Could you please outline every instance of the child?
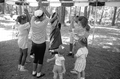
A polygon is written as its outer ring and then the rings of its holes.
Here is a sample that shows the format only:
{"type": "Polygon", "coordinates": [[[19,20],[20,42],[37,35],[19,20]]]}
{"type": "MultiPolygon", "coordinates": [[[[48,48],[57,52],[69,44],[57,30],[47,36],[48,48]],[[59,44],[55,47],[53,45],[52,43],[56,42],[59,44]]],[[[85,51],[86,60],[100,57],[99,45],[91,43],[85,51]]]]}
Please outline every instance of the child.
{"type": "Polygon", "coordinates": [[[58,54],[54,54],[56,55],[52,58],[47,60],[47,62],[49,62],[53,60],[55,60],[55,64],[53,70],[54,75],[53,79],[57,79],[57,75],[59,75],[59,79],[63,79],[63,73],[64,75],[66,71],[65,66],[64,62],[65,64],[65,59],[62,54],[61,50],[63,49],[61,44],[58,49],[58,54]]]}
{"type": "Polygon", "coordinates": [[[18,33],[19,31],[18,40],[18,45],[20,49],[20,54],[18,66],[18,70],[23,71],[27,71],[24,67],[26,61],[28,48],[28,37],[30,25],[28,21],[26,20],[28,20],[28,16],[29,14],[26,8],[25,11],[26,13],[17,17],[17,22],[19,23],[18,26],[18,33]]]}
{"type": "Polygon", "coordinates": [[[73,51],[72,53],[73,49],[74,37],[74,25],[73,24],[74,22],[72,18],[75,18],[73,17],[75,16],[71,17],[71,21],[70,28],[69,33],[70,31],[70,49],[69,47],[70,50],[68,54],[68,56],[74,56],[73,51]]]}
{"type": "Polygon", "coordinates": [[[26,69],[24,67],[26,60],[28,48],[28,44],[27,46],[28,42],[28,41],[29,28],[30,28],[29,22],[26,22],[27,17],[24,15],[22,15],[18,17],[18,23],[19,21],[18,30],[19,33],[18,38],[18,45],[20,49],[20,55],[19,60],[18,69],[21,71],[26,71],[26,69]]]}
{"type": "Polygon", "coordinates": [[[78,77],[77,75],[77,79],[85,79],[85,70],[84,72],[86,65],[86,58],[88,54],[88,50],[86,46],[86,43],[87,41],[83,39],[82,40],[78,40],[77,44],[79,47],[79,48],[76,54],[75,55],[76,59],[75,64],[73,71],[70,72],[73,73],[77,73],[78,77]]]}

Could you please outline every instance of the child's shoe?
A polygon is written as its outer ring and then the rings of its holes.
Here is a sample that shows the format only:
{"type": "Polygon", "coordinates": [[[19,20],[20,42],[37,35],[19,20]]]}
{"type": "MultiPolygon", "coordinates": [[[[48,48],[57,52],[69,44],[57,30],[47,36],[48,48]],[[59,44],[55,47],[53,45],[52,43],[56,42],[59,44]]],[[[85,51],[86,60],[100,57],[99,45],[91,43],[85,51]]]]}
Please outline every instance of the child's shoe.
{"type": "Polygon", "coordinates": [[[37,73],[36,77],[39,78],[45,76],[45,74],[37,73]]]}
{"type": "Polygon", "coordinates": [[[26,71],[28,70],[23,67],[25,66],[21,66],[20,69],[20,71],[26,71]]]}
{"type": "Polygon", "coordinates": [[[33,71],[32,74],[34,76],[36,76],[37,72],[35,71],[33,71]]]}
{"type": "Polygon", "coordinates": [[[68,53],[67,57],[68,56],[74,57],[74,54],[72,53],[68,53]]]}
{"type": "Polygon", "coordinates": [[[31,58],[34,58],[34,55],[30,55],[31,58]]]}
{"type": "Polygon", "coordinates": [[[18,70],[20,70],[21,66],[22,65],[18,65],[18,70]]]}
{"type": "Polygon", "coordinates": [[[81,79],[86,79],[83,77],[81,77],[81,79]]]}

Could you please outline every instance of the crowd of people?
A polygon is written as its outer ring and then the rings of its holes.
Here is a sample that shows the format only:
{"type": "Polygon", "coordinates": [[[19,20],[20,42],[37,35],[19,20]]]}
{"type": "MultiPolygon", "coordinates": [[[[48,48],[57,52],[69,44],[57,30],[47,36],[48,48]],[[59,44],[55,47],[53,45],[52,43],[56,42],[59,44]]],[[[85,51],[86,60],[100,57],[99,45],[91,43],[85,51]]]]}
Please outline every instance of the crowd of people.
{"type": "MultiPolygon", "coordinates": [[[[38,78],[42,77],[46,74],[42,73],[43,62],[46,48],[46,47],[47,34],[46,29],[49,22],[51,25],[50,41],[49,48],[50,54],[53,55],[53,58],[47,60],[47,62],[49,62],[53,60],[55,60],[55,63],[53,69],[53,75],[54,73],[53,79],[57,79],[57,76],[59,76],[59,79],[63,79],[63,73],[64,75],[66,71],[65,64],[66,63],[65,61],[64,52],[61,50],[65,49],[65,48],[62,43],[61,32],[61,25],[59,13],[59,8],[56,9],[56,12],[51,15],[42,5],[41,0],[39,0],[37,9],[34,12],[34,14],[31,18],[27,9],[24,10],[24,14],[18,16],[17,21],[17,25],[19,33],[18,38],[18,44],[20,51],[20,53],[18,65],[18,70],[21,71],[27,71],[24,66],[26,61],[28,48],[28,37],[30,30],[31,32],[31,39],[32,43],[31,52],[30,56],[31,56],[34,58],[33,65],[32,75],[38,78]]],[[[71,73],[75,73],[78,75],[77,78],[78,79],[85,79],[85,70],[84,72],[86,65],[86,58],[88,54],[88,46],[87,39],[89,35],[90,27],[88,24],[88,20],[86,17],[82,16],[71,16],[71,20],[70,18],[71,23],[69,33],[70,31],[70,51],[68,54],[68,56],[75,57],[76,59],[76,61],[73,70],[71,70],[71,73]],[[75,53],[74,49],[77,48],[77,50],[75,53]]]]}

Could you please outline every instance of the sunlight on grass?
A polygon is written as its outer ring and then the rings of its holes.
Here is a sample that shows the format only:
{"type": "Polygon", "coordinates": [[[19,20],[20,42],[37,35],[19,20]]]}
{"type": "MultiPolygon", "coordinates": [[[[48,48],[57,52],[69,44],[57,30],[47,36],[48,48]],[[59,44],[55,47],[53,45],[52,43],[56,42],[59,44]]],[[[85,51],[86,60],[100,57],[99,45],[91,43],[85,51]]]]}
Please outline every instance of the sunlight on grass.
{"type": "Polygon", "coordinates": [[[5,41],[7,41],[12,40],[17,38],[13,38],[12,34],[12,30],[5,30],[4,28],[0,28],[0,42],[5,41]]]}
{"type": "Polygon", "coordinates": [[[5,27],[14,25],[16,23],[0,23],[1,25],[5,26],[5,27]]]}

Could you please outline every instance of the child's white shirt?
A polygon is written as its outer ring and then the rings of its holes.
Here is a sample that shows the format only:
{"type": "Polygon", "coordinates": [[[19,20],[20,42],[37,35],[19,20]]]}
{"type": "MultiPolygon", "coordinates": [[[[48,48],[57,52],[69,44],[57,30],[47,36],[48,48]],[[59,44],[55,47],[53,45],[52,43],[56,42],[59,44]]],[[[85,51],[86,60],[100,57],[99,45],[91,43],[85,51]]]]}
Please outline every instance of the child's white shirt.
{"type": "Polygon", "coordinates": [[[62,56],[57,55],[59,54],[55,54],[55,65],[62,66],[62,61],[66,59],[62,56]]]}

